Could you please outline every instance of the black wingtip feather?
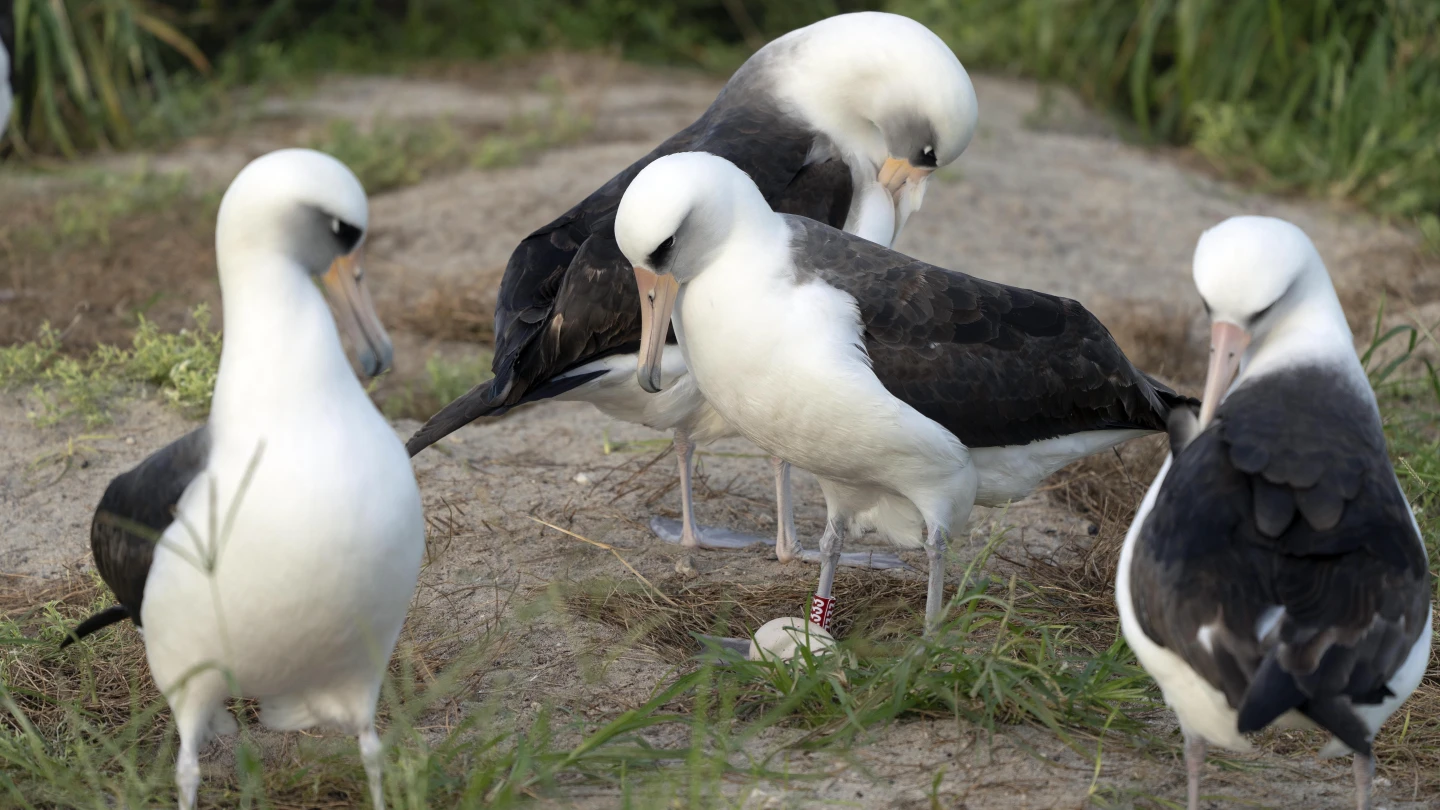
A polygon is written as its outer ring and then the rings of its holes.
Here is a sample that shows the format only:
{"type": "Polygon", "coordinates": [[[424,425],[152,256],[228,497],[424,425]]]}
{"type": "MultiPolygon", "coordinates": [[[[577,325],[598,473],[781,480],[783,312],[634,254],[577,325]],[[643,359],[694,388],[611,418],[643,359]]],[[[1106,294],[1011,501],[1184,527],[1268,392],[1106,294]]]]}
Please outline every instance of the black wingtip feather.
{"type": "Polygon", "coordinates": [[[1330,698],[1324,700],[1312,701],[1300,708],[1301,712],[1321,727],[1328,731],[1355,752],[1368,757],[1372,752],[1371,732],[1365,723],[1354,711],[1348,700],[1341,698],[1330,698]]]}
{"type": "Polygon", "coordinates": [[[1297,710],[1356,752],[1368,756],[1371,752],[1371,733],[1365,723],[1354,711],[1348,698],[1339,696],[1311,699],[1303,693],[1293,676],[1282,668],[1273,649],[1263,660],[1246,692],[1237,716],[1237,730],[1246,734],[1260,731],[1288,711],[1297,710]]]}
{"type": "Polygon", "coordinates": [[[74,628],[60,644],[60,648],[64,649],[80,639],[130,617],[128,612],[122,605],[115,605],[87,618],[74,628]]]}
{"type": "Polygon", "coordinates": [[[487,381],[476,386],[447,405],[429,419],[406,443],[406,450],[412,458],[439,440],[479,418],[493,414],[500,408],[491,402],[492,381],[487,381]]]}
{"type": "Polygon", "coordinates": [[[480,384],[442,409],[407,441],[406,448],[411,457],[458,429],[481,417],[502,415],[515,406],[556,397],[611,372],[606,369],[547,381],[527,391],[520,399],[509,405],[491,405],[490,396],[491,390],[488,384],[480,384]]]}

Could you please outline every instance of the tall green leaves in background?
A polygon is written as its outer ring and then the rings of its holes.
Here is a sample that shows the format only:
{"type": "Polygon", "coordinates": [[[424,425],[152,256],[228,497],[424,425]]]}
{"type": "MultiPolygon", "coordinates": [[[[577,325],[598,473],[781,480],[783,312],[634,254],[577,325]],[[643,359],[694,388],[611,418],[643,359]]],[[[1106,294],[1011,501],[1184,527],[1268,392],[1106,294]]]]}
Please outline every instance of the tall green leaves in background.
{"type": "Polygon", "coordinates": [[[1380,213],[1414,219],[1440,247],[1440,2],[1431,0],[920,0],[16,0],[20,28],[21,134],[35,151],[67,153],[104,146],[125,147],[148,134],[184,131],[188,113],[172,84],[195,78],[213,60],[230,83],[293,78],[333,70],[373,72],[424,60],[474,59],[544,48],[612,48],[631,58],[728,70],[763,41],[827,15],[870,8],[905,13],[933,27],[971,68],[1007,70],[1072,86],[1088,99],[1134,120],[1138,137],[1193,145],[1222,168],[1269,186],[1356,201],[1380,213]]]}
{"type": "Polygon", "coordinates": [[[928,23],[949,40],[965,63],[1011,70],[1075,87],[1088,99],[1132,118],[1141,137],[1191,144],[1226,169],[1247,174],[1265,184],[1298,189],[1321,196],[1353,199],[1378,212],[1417,218],[1434,239],[1440,238],[1440,31],[1440,3],[1429,0],[963,0],[891,0],[889,7],[928,23]]]}
{"type": "Polygon", "coordinates": [[[70,157],[85,149],[130,147],[145,130],[178,125],[168,63],[177,54],[193,69],[205,74],[210,64],[193,42],[142,0],[13,0],[17,39],[11,65],[19,88],[15,121],[9,136],[20,152],[57,152],[70,157]]]}

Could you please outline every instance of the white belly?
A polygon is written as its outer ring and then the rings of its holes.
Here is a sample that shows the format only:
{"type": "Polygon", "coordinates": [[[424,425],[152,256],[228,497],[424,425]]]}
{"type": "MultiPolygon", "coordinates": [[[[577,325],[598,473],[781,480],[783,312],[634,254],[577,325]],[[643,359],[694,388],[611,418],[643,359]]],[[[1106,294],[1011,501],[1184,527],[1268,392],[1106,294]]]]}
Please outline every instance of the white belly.
{"type": "Polygon", "coordinates": [[[691,372],[708,402],[726,422],[767,452],[840,486],[827,489],[827,500],[842,494],[852,500],[837,510],[850,515],[873,506],[865,496],[888,493],[909,499],[929,521],[937,521],[948,528],[952,508],[973,498],[974,474],[965,449],[953,435],[886,391],[875,376],[862,349],[858,316],[852,298],[819,282],[796,286],[788,279],[757,281],[763,289],[735,290],[734,279],[717,270],[700,276],[682,288],[675,322],[691,372]]]}
{"type": "MultiPolygon", "coordinates": [[[[255,452],[258,434],[217,436],[207,469],[184,494],[177,512],[185,518],[172,524],[157,549],[147,584],[142,613],[148,657],[158,685],[165,691],[197,667],[212,663],[230,671],[246,696],[281,699],[336,689],[363,692],[377,689],[412,597],[424,547],[424,525],[418,489],[402,446],[378,413],[357,413],[266,428],[265,445],[248,487],[236,504],[237,487],[255,452]],[[218,508],[211,514],[212,490],[218,508]]],[[[319,716],[314,720],[347,724],[352,718],[319,716]]]]}
{"type": "Polygon", "coordinates": [[[578,375],[601,371],[605,374],[555,398],[559,400],[589,402],[613,418],[661,430],[686,429],[694,442],[704,443],[735,435],[734,431],[705,400],[694,380],[687,372],[682,350],[677,345],[667,345],[662,356],[662,391],[652,395],[640,387],[636,375],[638,359],[634,354],[612,355],[577,368],[561,376],[578,375]]]}

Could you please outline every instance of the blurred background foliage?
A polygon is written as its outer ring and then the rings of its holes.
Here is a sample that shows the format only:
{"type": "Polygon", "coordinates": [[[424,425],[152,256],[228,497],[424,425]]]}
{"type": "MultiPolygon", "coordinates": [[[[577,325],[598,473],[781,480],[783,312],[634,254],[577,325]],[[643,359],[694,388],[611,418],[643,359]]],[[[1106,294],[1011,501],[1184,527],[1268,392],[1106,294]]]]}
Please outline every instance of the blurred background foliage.
{"type": "Polygon", "coordinates": [[[1192,145],[1221,169],[1266,187],[1355,200],[1377,212],[1415,220],[1435,244],[1440,239],[1440,3],[1435,0],[777,0],[38,0],[14,0],[18,38],[15,59],[19,92],[9,145],[20,157],[120,149],[192,133],[214,119],[242,87],[264,87],[330,72],[385,72],[425,63],[492,58],[548,48],[605,49],[632,59],[726,72],[769,38],[833,13],[877,8],[915,16],[949,41],[968,68],[1016,73],[1062,84],[1129,122],[1136,139],[1192,145]]]}

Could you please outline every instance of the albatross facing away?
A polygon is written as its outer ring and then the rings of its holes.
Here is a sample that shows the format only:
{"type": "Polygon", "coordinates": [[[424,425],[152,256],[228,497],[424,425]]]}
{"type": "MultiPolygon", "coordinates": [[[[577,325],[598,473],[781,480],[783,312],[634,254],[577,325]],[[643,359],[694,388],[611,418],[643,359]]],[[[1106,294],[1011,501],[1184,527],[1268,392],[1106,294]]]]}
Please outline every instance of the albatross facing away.
{"type": "Polygon", "coordinates": [[[361,252],[368,217],[365,193],[352,173],[334,158],[308,150],[284,150],[259,158],[239,173],[220,205],[216,241],[224,311],[224,343],[209,423],[161,450],[110,484],[96,512],[91,539],[97,569],[121,603],[78,626],[76,638],[128,617],[143,627],[150,670],[172,708],[181,740],[176,769],[181,808],[194,807],[199,778],[198,753],[212,735],[233,731],[227,673],[241,694],[260,699],[262,722],[281,731],[327,725],[357,733],[375,807],[381,807],[381,746],[372,723],[380,686],[418,576],[425,534],[418,489],[405,450],[352,371],[316,280],[322,279],[342,322],[353,330],[367,375],[388,367],[392,350],[363,283],[361,252]]]}
{"type": "Polygon", "coordinates": [[[1101,323],[1074,301],[985,281],[929,265],[814,221],[773,212],[748,176],[723,158],[691,152],[662,158],[639,173],[620,205],[615,227],[620,248],[632,263],[646,313],[639,378],[643,388],[658,389],[664,380],[654,359],[671,312],[686,364],[708,403],[731,425],[763,449],[818,476],[827,501],[828,521],[822,541],[822,576],[812,613],[823,627],[828,622],[835,562],[846,532],[875,529],[899,545],[924,544],[931,564],[926,623],[931,627],[941,606],[944,544],[949,529],[963,526],[974,504],[998,505],[1023,496],[1062,465],[1136,436],[1163,429],[1171,404],[1185,401],[1132,367],[1101,323]]]}
{"type": "Polygon", "coordinates": [[[1199,808],[1199,777],[1207,744],[1248,751],[1245,735],[1273,723],[1318,725],[1335,735],[1321,756],[1354,752],[1357,808],[1369,808],[1373,735],[1420,683],[1431,646],[1430,578],[1420,532],[1390,464],[1375,398],[1354,350],[1350,329],[1322,261],[1305,233],[1287,221],[1237,216],[1202,235],[1194,259],[1194,278],[1212,318],[1212,352],[1199,422],[1189,410],[1176,409],[1171,426],[1172,456],[1159,473],[1128,532],[1118,568],[1116,594],[1124,635],[1140,662],[1158,682],[1184,733],[1190,810],[1199,808]]]}
{"type": "MultiPolygon", "coordinates": [[[[834,17],[788,34],[763,47],[738,70],[705,114],[550,224],[527,237],[512,254],[501,285],[496,314],[495,377],[446,406],[407,442],[412,455],[480,416],[500,414],[519,404],[550,398],[591,401],[612,417],[674,432],[680,470],[683,520],[676,531],[657,518],[656,533],[689,547],[731,548],[764,541],[694,525],[690,479],[694,444],[733,434],[686,377],[682,354],[675,345],[656,345],[650,357],[665,374],[666,393],[653,397],[640,389],[633,377],[641,328],[639,306],[630,265],[615,244],[614,217],[622,195],[638,172],[662,155],[698,150],[726,157],[748,173],[777,210],[817,219],[887,246],[895,241],[910,214],[920,207],[929,173],[957,159],[971,139],[978,119],[974,90],[963,67],[944,43],[924,26],[906,18],[882,13],[857,13],[834,17]]],[[[783,561],[795,553],[787,469],[777,459],[778,553],[783,561]]]]}

